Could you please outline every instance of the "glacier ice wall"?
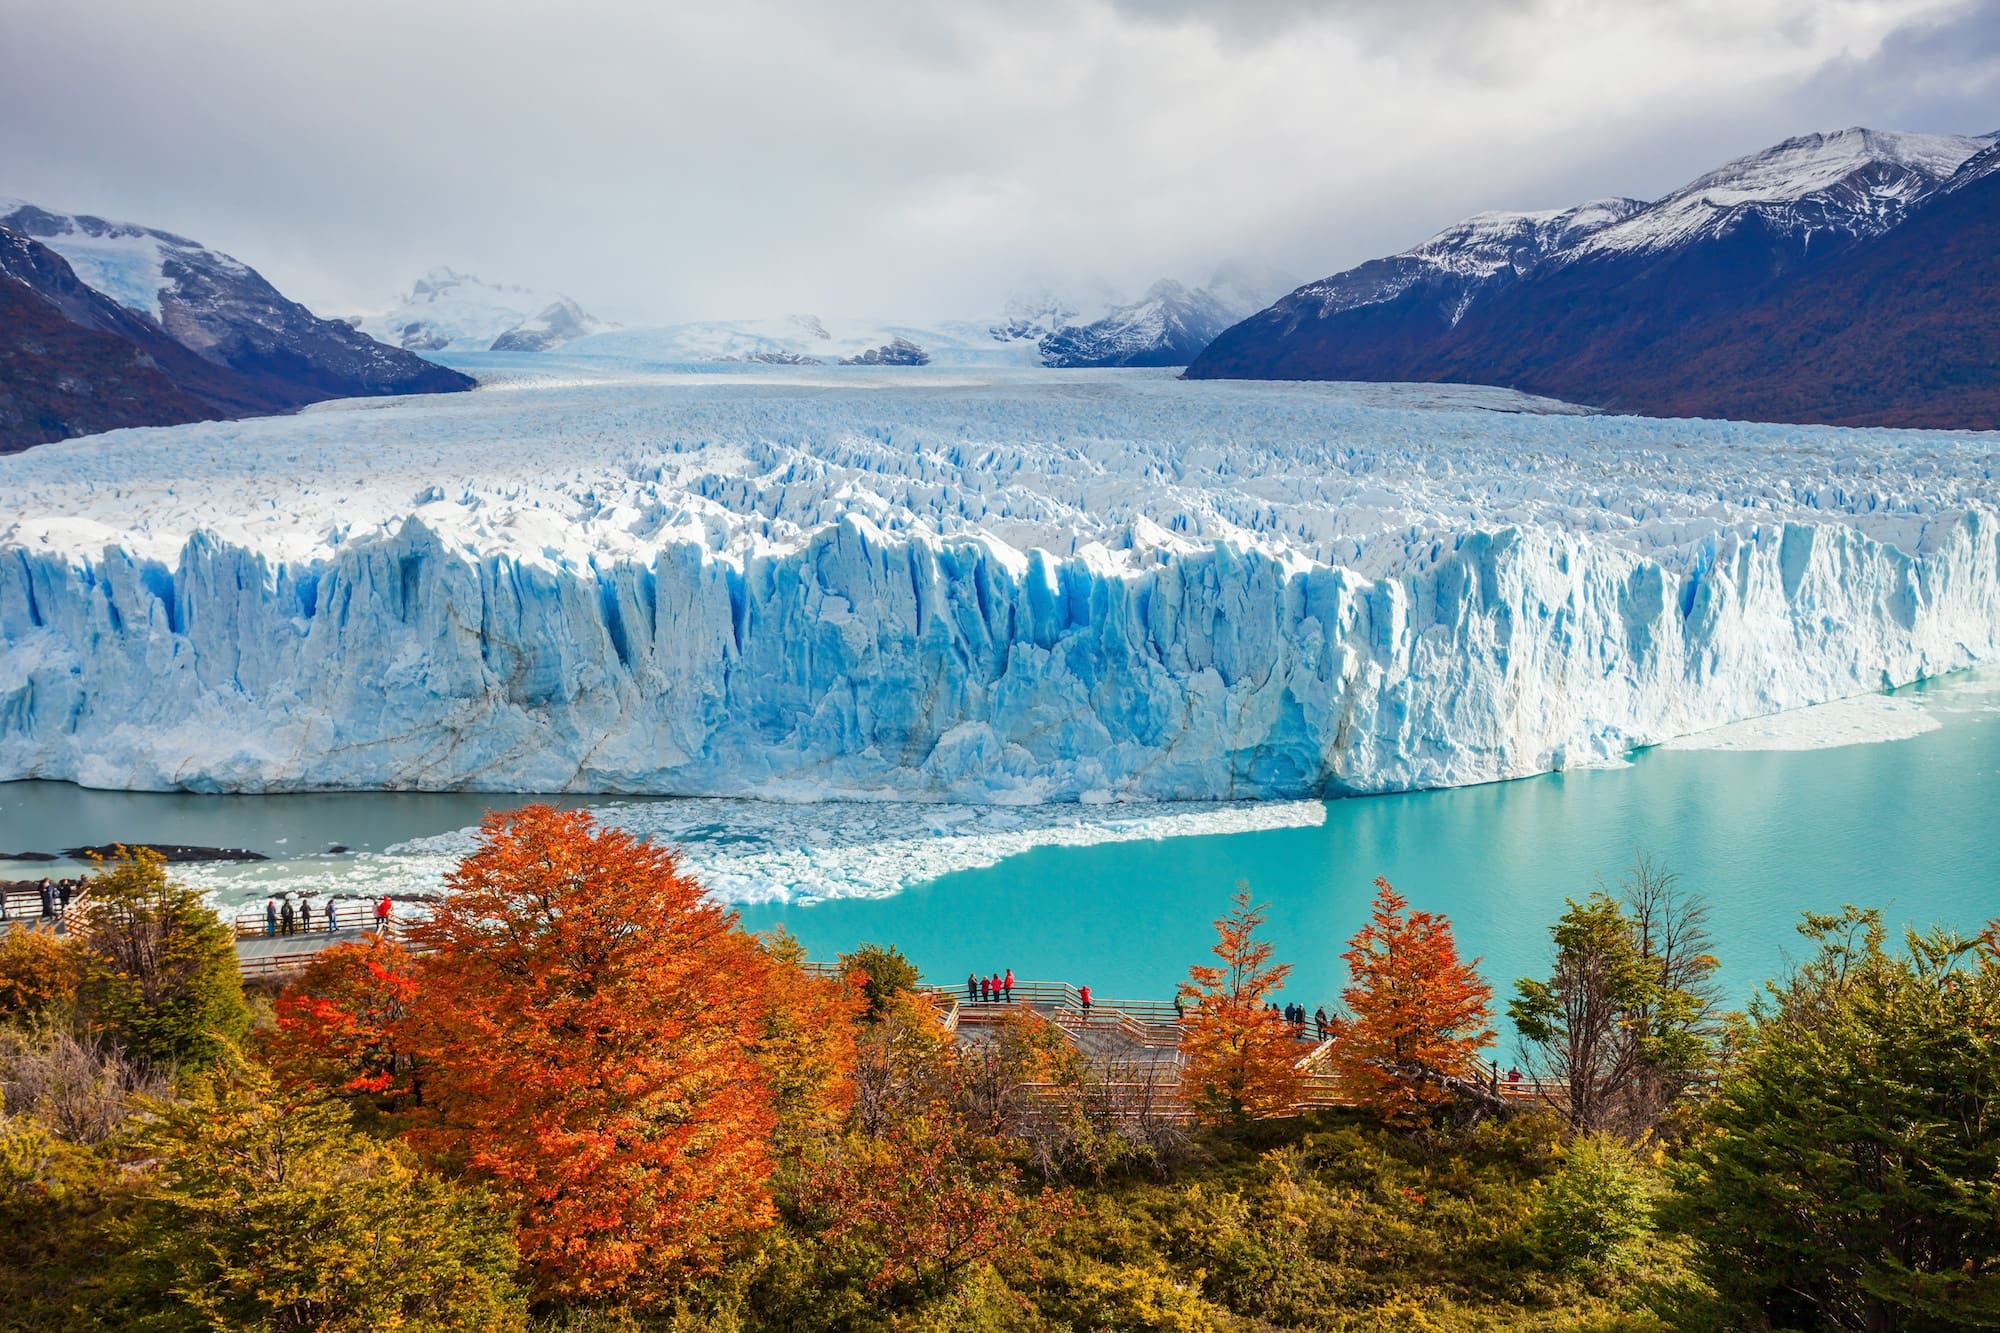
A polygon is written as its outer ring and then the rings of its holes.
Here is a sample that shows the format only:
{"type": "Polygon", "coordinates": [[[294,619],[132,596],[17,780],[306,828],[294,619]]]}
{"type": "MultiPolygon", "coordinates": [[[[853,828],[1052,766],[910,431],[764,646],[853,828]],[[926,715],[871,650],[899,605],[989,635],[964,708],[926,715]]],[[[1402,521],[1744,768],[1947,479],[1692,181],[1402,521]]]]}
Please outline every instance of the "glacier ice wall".
{"type": "Polygon", "coordinates": [[[1528,526],[1462,533],[1432,561],[1378,577],[1226,540],[1176,551],[1141,569],[964,539],[890,535],[856,515],[828,524],[790,548],[721,555],[696,540],[579,564],[469,548],[415,519],[312,558],[277,559],[200,530],[170,560],[105,548],[0,548],[0,776],[68,779],[94,786],[242,791],[351,787],[633,791],[798,798],[865,796],[992,801],[1286,797],[1476,783],[1588,761],[1740,718],[1871,690],[1963,666],[1993,652],[2000,637],[2000,525],[1978,504],[1931,518],[1915,555],[1842,522],[1771,522],[1712,532],[1678,566],[1577,531],[1528,526]]]}

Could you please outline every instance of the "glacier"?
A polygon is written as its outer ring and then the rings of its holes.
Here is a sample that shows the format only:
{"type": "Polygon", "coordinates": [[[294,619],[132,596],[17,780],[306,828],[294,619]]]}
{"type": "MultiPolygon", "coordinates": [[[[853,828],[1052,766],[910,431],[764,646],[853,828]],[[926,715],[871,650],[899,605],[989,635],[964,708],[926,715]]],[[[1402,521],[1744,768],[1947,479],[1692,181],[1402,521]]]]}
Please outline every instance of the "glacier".
{"type": "Polygon", "coordinates": [[[1604,417],[1498,390],[1426,386],[1193,383],[1146,371],[745,367],[687,374],[614,357],[469,358],[485,387],[466,396],[324,404],[293,417],[111,433],[0,459],[0,778],[56,778],[98,787],[248,792],[365,787],[1015,803],[1307,798],[1485,782],[1589,763],[1747,718],[1879,690],[1990,658],[2000,637],[1999,437],[1604,417]]]}

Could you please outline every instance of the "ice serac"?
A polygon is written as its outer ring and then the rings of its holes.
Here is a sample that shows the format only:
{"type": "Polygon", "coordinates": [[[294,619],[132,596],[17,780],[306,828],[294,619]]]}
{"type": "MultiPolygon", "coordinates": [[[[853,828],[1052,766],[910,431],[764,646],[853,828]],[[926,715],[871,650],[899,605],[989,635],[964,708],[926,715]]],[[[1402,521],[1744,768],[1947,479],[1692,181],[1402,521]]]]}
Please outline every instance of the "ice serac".
{"type": "Polygon", "coordinates": [[[71,779],[91,785],[250,791],[359,786],[1025,801],[1050,799],[1279,797],[1426,787],[1512,777],[1602,757],[1738,718],[1870,690],[1961,666],[1992,652],[2000,635],[2000,525],[1976,505],[1932,520],[1912,552],[1841,523],[1777,522],[1714,535],[1683,569],[1578,533],[1524,526],[1464,533],[1426,564],[1379,577],[1226,541],[1176,551],[1141,569],[963,540],[889,536],[856,514],[823,527],[793,548],[733,556],[670,541],[643,559],[552,560],[468,550],[415,519],[314,560],[279,561],[199,531],[169,564],[110,547],[90,556],[18,546],[0,557],[0,776],[71,779]]]}

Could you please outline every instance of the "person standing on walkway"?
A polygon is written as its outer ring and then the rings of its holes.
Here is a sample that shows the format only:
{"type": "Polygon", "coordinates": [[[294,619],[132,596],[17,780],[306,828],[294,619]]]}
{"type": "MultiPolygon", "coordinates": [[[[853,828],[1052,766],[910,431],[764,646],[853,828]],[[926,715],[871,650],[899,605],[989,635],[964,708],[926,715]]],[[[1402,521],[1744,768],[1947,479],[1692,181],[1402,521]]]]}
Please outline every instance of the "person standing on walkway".
{"type": "Polygon", "coordinates": [[[295,933],[296,925],[296,914],[289,897],[283,903],[280,913],[280,933],[285,936],[290,936],[295,933]]]}
{"type": "Polygon", "coordinates": [[[72,881],[67,878],[57,883],[57,895],[60,914],[66,919],[73,893],[72,881]]]}
{"type": "Polygon", "coordinates": [[[332,934],[337,932],[336,900],[330,898],[325,907],[324,915],[327,933],[332,934]]]}
{"type": "Polygon", "coordinates": [[[275,936],[277,932],[278,918],[276,903],[274,898],[267,898],[265,913],[266,931],[267,936],[275,936]]]}
{"type": "Polygon", "coordinates": [[[54,897],[52,881],[45,876],[39,883],[40,914],[44,919],[54,917],[54,897]]]}
{"type": "Polygon", "coordinates": [[[1092,1002],[1090,987],[1086,985],[1078,988],[1078,996],[1081,1010],[1084,1017],[1088,1019],[1090,1015],[1092,1002]]]}
{"type": "Polygon", "coordinates": [[[375,925],[378,935],[386,933],[391,918],[392,908],[390,897],[385,893],[376,905],[375,910],[375,925]]]}
{"type": "Polygon", "coordinates": [[[976,1002],[979,998],[979,977],[969,972],[966,985],[968,1002],[976,1002]]]}
{"type": "Polygon", "coordinates": [[[312,911],[309,898],[301,900],[300,911],[300,927],[301,933],[311,933],[312,927],[312,911]]]}
{"type": "Polygon", "coordinates": [[[1014,975],[1010,966],[1006,971],[1002,984],[1005,1000],[1010,1003],[1015,982],[1014,975]]]}
{"type": "Polygon", "coordinates": [[[1319,1040],[1324,1041],[1330,1037],[1330,1020],[1322,1004],[1315,1012],[1315,1020],[1316,1030],[1319,1040]]]}
{"type": "Polygon", "coordinates": [[[981,1002],[989,1002],[991,998],[991,982],[989,977],[981,977],[978,982],[979,992],[979,998],[981,1002]]]}
{"type": "Polygon", "coordinates": [[[1182,995],[1177,991],[1173,998],[1173,1005],[1176,1015],[1176,1023],[1185,1023],[1185,1005],[1182,995]]]}

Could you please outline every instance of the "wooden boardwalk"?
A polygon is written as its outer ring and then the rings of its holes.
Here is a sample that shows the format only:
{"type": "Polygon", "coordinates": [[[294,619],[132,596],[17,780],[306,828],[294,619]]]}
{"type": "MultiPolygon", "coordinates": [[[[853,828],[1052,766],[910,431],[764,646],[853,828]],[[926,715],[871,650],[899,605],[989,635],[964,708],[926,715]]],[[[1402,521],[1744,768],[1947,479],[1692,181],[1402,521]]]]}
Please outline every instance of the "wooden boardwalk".
{"type": "MultiPolygon", "coordinates": [[[[1096,998],[1085,1012],[1079,988],[1062,982],[1016,981],[1009,1000],[970,1000],[963,989],[924,985],[918,990],[937,1004],[941,1020],[962,1045],[991,1045],[1000,1026],[1011,1016],[1030,1011],[1054,1025],[1092,1064],[1098,1076],[1082,1090],[1024,1083],[1023,1089],[1054,1099],[1081,1096],[1113,1114],[1192,1119],[1180,1090],[1184,1017],[1171,1001],[1096,998]]],[[[321,951],[336,944],[363,941],[377,934],[373,923],[287,934],[269,932],[260,907],[241,912],[235,924],[239,968],[245,978],[279,978],[303,969],[321,951]]],[[[1303,1029],[1297,1040],[1301,1096],[1295,1111],[1350,1105],[1327,1063],[1336,1039],[1320,1040],[1303,1029]]],[[[1530,1079],[1509,1083],[1494,1064],[1478,1062],[1474,1077],[1502,1101],[1524,1105],[1543,1100],[1547,1089],[1530,1079]]],[[[807,963],[806,970],[821,976],[841,975],[835,963],[807,963]]],[[[402,935],[392,921],[388,933],[392,939],[402,935]]]]}

